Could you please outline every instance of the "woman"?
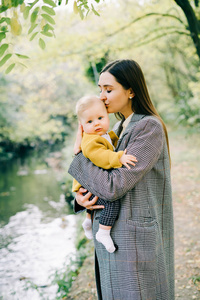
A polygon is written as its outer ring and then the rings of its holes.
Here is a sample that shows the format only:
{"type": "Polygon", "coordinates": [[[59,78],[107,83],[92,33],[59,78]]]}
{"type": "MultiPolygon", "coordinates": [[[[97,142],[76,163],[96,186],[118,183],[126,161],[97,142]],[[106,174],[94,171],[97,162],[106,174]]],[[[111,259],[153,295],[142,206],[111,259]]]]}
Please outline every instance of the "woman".
{"type": "Polygon", "coordinates": [[[136,156],[138,162],[129,170],[124,167],[118,169],[104,170],[95,166],[80,153],[74,159],[69,169],[69,173],[83,186],[77,193],[75,207],[77,211],[84,207],[94,210],[93,227],[94,237],[98,228],[100,210],[101,206],[95,205],[97,197],[110,201],[120,200],[120,213],[111,233],[113,240],[119,249],[110,255],[102,245],[95,240],[95,268],[98,300],[174,300],[174,261],[173,238],[173,217],[170,174],[170,159],[167,132],[164,124],[157,112],[150,99],[144,77],[139,65],[134,60],[117,60],[106,65],[100,74],[99,85],[101,92],[100,98],[105,103],[108,113],[117,113],[122,119],[122,123],[115,129],[118,134],[122,130],[116,151],[127,149],[127,153],[136,156]],[[88,201],[92,193],[96,196],[92,201],[88,201]],[[89,192],[84,196],[85,189],[89,192]]]}

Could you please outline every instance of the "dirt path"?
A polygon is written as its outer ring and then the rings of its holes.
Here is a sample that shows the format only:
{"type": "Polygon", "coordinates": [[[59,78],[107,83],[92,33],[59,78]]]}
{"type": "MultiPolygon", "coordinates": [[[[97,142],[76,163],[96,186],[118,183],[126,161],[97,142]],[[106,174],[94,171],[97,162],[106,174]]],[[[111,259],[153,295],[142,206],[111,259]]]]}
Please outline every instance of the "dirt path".
{"type": "Polygon", "coordinates": [[[187,300],[197,299],[200,300],[200,285],[198,280],[194,286],[192,279],[199,278],[200,281],[200,150],[200,136],[196,135],[185,137],[183,135],[179,136],[176,133],[170,136],[172,159],[172,180],[173,192],[174,210],[175,232],[175,257],[176,261],[175,265],[176,275],[176,299],[187,300]]]}
{"type": "MultiPolygon", "coordinates": [[[[176,300],[200,300],[200,281],[195,281],[197,282],[195,286],[193,282],[197,277],[200,280],[200,149],[200,137],[198,134],[186,137],[184,133],[178,132],[174,132],[170,134],[170,144],[172,160],[172,181],[173,191],[174,211],[175,233],[175,251],[176,291],[176,300]]],[[[93,263],[93,258],[91,255],[85,262],[78,277],[77,278],[74,283],[70,295],[66,298],[69,300],[97,300],[94,278],[93,263]]]]}

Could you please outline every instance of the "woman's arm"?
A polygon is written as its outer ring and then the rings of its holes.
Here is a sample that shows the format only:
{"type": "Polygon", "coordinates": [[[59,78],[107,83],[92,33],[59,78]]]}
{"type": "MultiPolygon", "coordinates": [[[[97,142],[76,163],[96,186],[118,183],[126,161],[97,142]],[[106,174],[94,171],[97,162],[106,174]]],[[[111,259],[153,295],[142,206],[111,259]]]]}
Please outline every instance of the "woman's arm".
{"type": "Polygon", "coordinates": [[[137,123],[136,127],[127,135],[128,137],[123,146],[127,149],[127,153],[137,157],[137,162],[135,166],[131,166],[129,170],[125,167],[117,169],[107,170],[100,169],[94,165],[80,153],[75,158],[69,168],[69,173],[74,177],[89,191],[93,194],[105,200],[113,201],[122,197],[138,183],[141,179],[154,165],[157,161],[162,150],[164,138],[164,132],[161,124],[157,119],[150,117],[145,117],[137,123]]]}

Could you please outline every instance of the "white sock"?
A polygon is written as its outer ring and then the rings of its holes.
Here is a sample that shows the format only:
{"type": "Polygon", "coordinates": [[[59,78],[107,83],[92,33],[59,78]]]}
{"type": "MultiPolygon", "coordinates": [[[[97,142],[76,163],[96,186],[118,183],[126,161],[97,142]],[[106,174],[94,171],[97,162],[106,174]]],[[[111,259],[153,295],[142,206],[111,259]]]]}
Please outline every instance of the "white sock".
{"type": "Polygon", "coordinates": [[[114,245],[113,241],[110,235],[110,229],[108,230],[104,230],[106,229],[99,228],[98,232],[96,233],[96,237],[97,241],[103,244],[108,252],[113,253],[116,249],[114,245]]]}
{"type": "Polygon", "coordinates": [[[88,239],[93,239],[92,228],[92,223],[91,219],[86,218],[82,224],[82,226],[84,230],[85,234],[88,239]]]}

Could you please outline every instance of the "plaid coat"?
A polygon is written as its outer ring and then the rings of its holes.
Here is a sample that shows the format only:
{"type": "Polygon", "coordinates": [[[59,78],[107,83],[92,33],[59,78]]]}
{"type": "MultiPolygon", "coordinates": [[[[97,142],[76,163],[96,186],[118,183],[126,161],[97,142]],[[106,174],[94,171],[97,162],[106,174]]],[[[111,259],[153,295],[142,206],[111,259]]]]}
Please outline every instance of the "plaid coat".
{"type": "MultiPolygon", "coordinates": [[[[74,159],[69,169],[69,173],[87,189],[95,195],[105,200],[114,201],[120,198],[120,211],[119,216],[111,231],[111,235],[114,241],[118,246],[118,250],[111,254],[107,252],[103,245],[94,240],[95,244],[95,271],[98,296],[98,300],[174,300],[174,276],[173,217],[169,160],[168,153],[163,127],[156,117],[134,114],[130,122],[118,143],[116,151],[127,149],[127,153],[136,156],[138,162],[129,170],[125,167],[109,170],[104,170],[95,166],[80,153],[74,159]]],[[[99,217],[100,211],[94,211],[93,231],[95,236],[99,226],[99,217]]]]}

